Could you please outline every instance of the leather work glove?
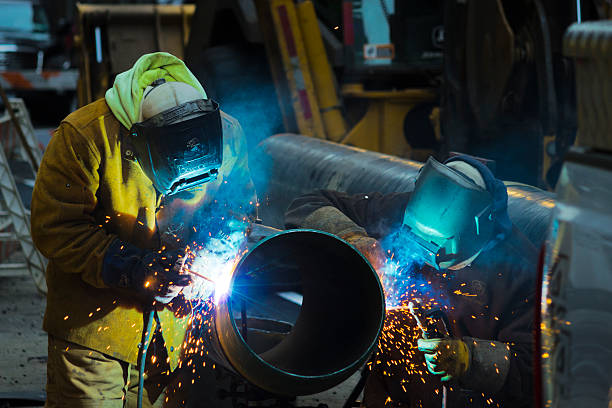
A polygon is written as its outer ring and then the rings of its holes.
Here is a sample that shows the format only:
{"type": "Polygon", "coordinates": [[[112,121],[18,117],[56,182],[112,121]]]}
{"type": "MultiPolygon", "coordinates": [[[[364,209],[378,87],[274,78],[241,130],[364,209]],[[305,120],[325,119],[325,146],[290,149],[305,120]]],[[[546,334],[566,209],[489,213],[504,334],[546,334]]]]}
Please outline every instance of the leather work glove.
{"type": "Polygon", "coordinates": [[[182,289],[192,283],[189,275],[180,273],[186,258],[183,250],[148,251],[140,249],[133,245],[117,239],[109,247],[106,251],[103,263],[102,278],[105,284],[112,288],[125,289],[135,291],[140,296],[166,304],[176,297],[182,289]]]}
{"type": "Polygon", "coordinates": [[[352,245],[369,261],[376,272],[380,275],[387,258],[379,242],[375,239],[368,236],[363,233],[352,233],[340,237],[352,245]]]}
{"type": "Polygon", "coordinates": [[[385,254],[377,240],[368,236],[365,229],[357,224],[346,215],[336,208],[331,206],[327,206],[317,209],[305,218],[301,226],[307,228],[329,232],[343,239],[353,246],[367,259],[378,274],[381,275],[383,266],[386,260],[385,254]]]}
{"type": "Polygon", "coordinates": [[[467,345],[463,340],[455,338],[441,338],[437,339],[418,339],[418,350],[425,352],[426,365],[430,373],[442,376],[441,381],[449,381],[459,379],[468,371],[470,363],[470,352],[467,345]]]}

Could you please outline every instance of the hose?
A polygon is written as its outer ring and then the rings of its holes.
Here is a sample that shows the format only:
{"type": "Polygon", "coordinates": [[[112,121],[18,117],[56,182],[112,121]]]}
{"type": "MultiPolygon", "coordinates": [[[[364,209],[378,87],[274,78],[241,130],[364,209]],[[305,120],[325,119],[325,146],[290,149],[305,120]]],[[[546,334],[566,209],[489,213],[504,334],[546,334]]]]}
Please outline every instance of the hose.
{"type": "Polygon", "coordinates": [[[153,318],[154,318],[155,309],[151,308],[147,315],[140,345],[139,368],[139,378],[137,400],[137,408],[142,408],[143,393],[144,387],[144,370],[146,359],[147,350],[149,345],[150,332],[152,327],[153,318]]]}

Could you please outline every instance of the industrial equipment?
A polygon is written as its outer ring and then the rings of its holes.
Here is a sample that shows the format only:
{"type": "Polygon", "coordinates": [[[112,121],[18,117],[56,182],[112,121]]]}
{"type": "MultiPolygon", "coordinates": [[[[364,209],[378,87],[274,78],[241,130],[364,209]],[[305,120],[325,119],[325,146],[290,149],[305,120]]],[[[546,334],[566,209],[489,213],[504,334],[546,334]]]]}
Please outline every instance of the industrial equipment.
{"type": "Polygon", "coordinates": [[[70,59],[62,48],[65,44],[60,44],[61,39],[54,35],[53,22],[49,21],[43,2],[36,0],[17,1],[13,0],[1,0],[0,5],[0,84],[6,89],[25,98],[34,92],[47,91],[57,91],[56,97],[65,93],[73,95],[76,88],[77,70],[71,68],[70,59]]]}
{"type": "Polygon", "coordinates": [[[541,261],[541,305],[536,322],[536,407],[608,407],[612,402],[612,378],[609,367],[612,363],[612,330],[609,325],[612,317],[612,221],[612,123],[610,119],[612,111],[612,80],[610,73],[612,66],[612,21],[575,24],[569,28],[564,38],[564,53],[576,60],[576,77],[578,116],[578,134],[576,144],[567,155],[556,190],[557,199],[541,261]]]}
{"type": "Polygon", "coordinates": [[[37,289],[42,293],[46,293],[45,271],[47,262],[46,258],[37,250],[32,241],[30,230],[30,223],[29,202],[34,179],[40,163],[42,152],[38,146],[27,108],[22,99],[8,98],[0,84],[0,95],[7,108],[0,118],[0,128],[3,138],[0,148],[0,218],[2,222],[2,231],[0,237],[3,245],[12,242],[18,242],[24,258],[23,262],[0,262],[0,276],[5,277],[21,273],[25,271],[29,272],[36,285],[37,289]],[[26,165],[22,167],[30,180],[23,180],[24,171],[16,172],[15,159],[26,165]],[[27,193],[23,194],[18,187],[26,187],[27,193]],[[30,182],[29,186],[23,183],[30,182]]]}
{"type": "Polygon", "coordinates": [[[554,188],[565,154],[576,138],[575,65],[563,52],[562,44],[564,32],[572,23],[611,18],[609,3],[598,1],[559,2],[552,0],[491,1],[483,0],[447,2],[445,25],[445,48],[444,79],[441,92],[441,127],[446,151],[458,151],[497,160],[501,178],[511,178],[549,189],[554,188]]]}
{"type": "Polygon", "coordinates": [[[571,150],[562,170],[557,190],[557,205],[554,211],[543,261],[543,287],[541,291],[541,317],[537,320],[539,346],[536,350],[536,395],[538,407],[573,407],[577,406],[604,407],[609,406],[612,381],[609,368],[612,363],[612,331],[610,324],[612,317],[612,264],[610,258],[612,247],[612,214],[610,207],[612,188],[612,160],[610,155],[586,150],[571,150]]]}
{"type": "Polygon", "coordinates": [[[431,154],[443,159],[453,151],[494,159],[500,164],[498,176],[548,188],[554,185],[564,154],[575,138],[574,66],[559,50],[564,29],[576,20],[609,18],[609,11],[590,2],[560,3],[550,0],[440,2],[346,0],[341,2],[278,0],[227,1],[199,0],[194,5],[168,6],[138,5],[78,5],[81,57],[79,101],[81,105],[101,97],[115,75],[145,52],[168,51],[182,58],[221,106],[240,121],[252,145],[282,128],[287,132],[297,133],[403,157],[424,161],[431,154]],[[266,120],[252,110],[265,105],[266,120]],[[272,81],[277,98],[277,107],[270,99],[272,81]]]}
{"type": "Polygon", "coordinates": [[[440,308],[424,308],[420,299],[416,298],[408,303],[408,305],[411,315],[414,317],[417,324],[423,333],[423,337],[427,339],[450,337],[452,336],[447,316],[440,308]]]}
{"type": "MultiPolygon", "coordinates": [[[[609,18],[609,10],[592,1],[561,3],[552,0],[428,2],[382,0],[378,1],[347,0],[340,2],[277,0],[259,0],[252,2],[223,2],[200,0],[195,5],[206,11],[205,26],[198,28],[201,41],[193,35],[190,41],[191,61],[205,62],[198,77],[218,89],[220,104],[248,103],[245,93],[259,96],[263,87],[237,88],[235,82],[262,81],[239,68],[251,62],[238,51],[253,52],[256,43],[263,41],[276,91],[284,130],[394,155],[423,161],[431,154],[443,159],[453,151],[494,159],[500,163],[498,176],[548,188],[554,185],[564,154],[573,142],[576,128],[572,62],[562,55],[560,46],[563,33],[572,22],[609,18]],[[220,71],[214,67],[218,62],[226,67],[230,56],[242,62],[229,70],[220,71]],[[253,26],[260,28],[254,36],[253,26]]],[[[268,135],[257,134],[257,118],[245,113],[243,124],[249,137],[257,142],[268,135]]],[[[237,105],[235,114],[242,123],[242,110],[237,105]]],[[[268,116],[265,121],[274,121],[274,116],[268,116]]]]}
{"type": "Polygon", "coordinates": [[[385,1],[377,2],[345,1],[334,6],[315,1],[264,0],[256,2],[260,26],[281,108],[285,130],[376,151],[408,157],[414,156],[413,148],[426,147],[429,153],[434,152],[430,147],[435,144],[434,127],[427,122],[437,100],[437,84],[434,77],[441,72],[443,28],[440,2],[434,2],[424,7],[413,2],[385,1]],[[411,127],[413,120],[424,122],[427,130],[418,135],[409,135],[417,146],[411,147],[405,133],[406,120],[411,127]],[[341,16],[334,29],[319,22],[315,10],[341,16]],[[411,111],[420,105],[427,105],[429,109],[416,111],[418,118],[411,111]],[[327,54],[339,53],[343,57],[330,60],[327,54]]]}

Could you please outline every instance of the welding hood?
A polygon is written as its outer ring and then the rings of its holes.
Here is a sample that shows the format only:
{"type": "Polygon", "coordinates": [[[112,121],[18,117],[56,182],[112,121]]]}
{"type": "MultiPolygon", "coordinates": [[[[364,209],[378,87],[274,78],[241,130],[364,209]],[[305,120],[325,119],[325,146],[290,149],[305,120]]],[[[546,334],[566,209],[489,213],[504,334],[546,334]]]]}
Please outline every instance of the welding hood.
{"type": "Polygon", "coordinates": [[[495,233],[494,200],[492,194],[459,172],[429,157],[425,165],[421,168],[415,182],[415,188],[405,209],[403,224],[404,232],[416,243],[416,247],[425,262],[438,269],[445,269],[461,263],[476,255],[493,241],[495,233]]]}
{"type": "Polygon", "coordinates": [[[222,162],[223,140],[219,106],[215,101],[208,99],[199,99],[182,104],[153,116],[145,121],[134,124],[130,133],[138,161],[144,172],[159,192],[166,195],[171,195],[216,179],[222,162]],[[176,122],[179,118],[193,116],[189,119],[176,122]]]}

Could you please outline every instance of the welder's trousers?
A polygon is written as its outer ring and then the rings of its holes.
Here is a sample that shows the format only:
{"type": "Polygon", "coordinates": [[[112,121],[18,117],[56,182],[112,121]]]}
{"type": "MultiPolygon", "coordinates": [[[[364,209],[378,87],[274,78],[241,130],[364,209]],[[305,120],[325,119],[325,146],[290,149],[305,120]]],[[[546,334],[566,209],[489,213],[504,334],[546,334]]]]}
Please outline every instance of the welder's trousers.
{"type": "MultiPolygon", "coordinates": [[[[131,408],[137,406],[138,381],[139,372],[136,366],[101,353],[54,337],[49,334],[48,349],[47,380],[47,399],[45,407],[84,408],[98,407],[103,408],[131,408]]],[[[152,362],[148,352],[145,375],[142,407],[175,407],[184,406],[186,384],[182,370],[178,369],[171,374],[165,358],[152,362]]]]}

